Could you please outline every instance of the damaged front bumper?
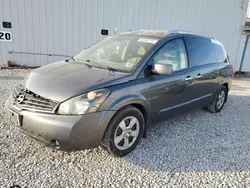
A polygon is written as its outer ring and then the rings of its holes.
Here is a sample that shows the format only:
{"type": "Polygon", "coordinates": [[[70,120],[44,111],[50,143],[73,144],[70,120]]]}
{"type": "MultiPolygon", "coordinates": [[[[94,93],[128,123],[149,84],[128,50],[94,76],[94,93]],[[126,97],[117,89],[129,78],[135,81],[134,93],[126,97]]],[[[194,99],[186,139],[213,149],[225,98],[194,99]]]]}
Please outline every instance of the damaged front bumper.
{"type": "Polygon", "coordinates": [[[42,142],[51,147],[55,149],[65,150],[69,151],[70,150],[86,149],[98,147],[101,143],[103,137],[108,124],[115,112],[116,111],[104,111],[83,115],[62,115],[47,113],[28,111],[30,110],[19,110],[14,103],[11,95],[5,103],[5,111],[10,120],[14,124],[26,135],[32,138],[42,142]]]}

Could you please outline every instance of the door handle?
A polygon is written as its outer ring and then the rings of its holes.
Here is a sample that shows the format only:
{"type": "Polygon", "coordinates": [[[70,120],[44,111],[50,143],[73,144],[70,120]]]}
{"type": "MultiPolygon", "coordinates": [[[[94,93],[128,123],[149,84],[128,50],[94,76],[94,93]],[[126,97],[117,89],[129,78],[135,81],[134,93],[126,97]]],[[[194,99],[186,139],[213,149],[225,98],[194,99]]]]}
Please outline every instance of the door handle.
{"type": "Polygon", "coordinates": [[[186,81],[188,81],[192,80],[192,77],[191,76],[187,76],[186,79],[186,81]]]}
{"type": "Polygon", "coordinates": [[[199,73],[196,77],[197,78],[201,78],[203,76],[199,73]]]}

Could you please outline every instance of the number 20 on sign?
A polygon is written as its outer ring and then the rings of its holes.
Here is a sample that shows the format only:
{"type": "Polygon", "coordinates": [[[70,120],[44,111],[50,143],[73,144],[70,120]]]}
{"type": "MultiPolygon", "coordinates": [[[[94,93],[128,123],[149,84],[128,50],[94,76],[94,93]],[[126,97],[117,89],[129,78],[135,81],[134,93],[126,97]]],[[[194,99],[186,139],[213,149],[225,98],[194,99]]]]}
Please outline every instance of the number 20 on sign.
{"type": "Polygon", "coordinates": [[[1,31],[0,32],[0,42],[3,41],[7,42],[11,42],[12,40],[12,36],[11,32],[1,31]]]}

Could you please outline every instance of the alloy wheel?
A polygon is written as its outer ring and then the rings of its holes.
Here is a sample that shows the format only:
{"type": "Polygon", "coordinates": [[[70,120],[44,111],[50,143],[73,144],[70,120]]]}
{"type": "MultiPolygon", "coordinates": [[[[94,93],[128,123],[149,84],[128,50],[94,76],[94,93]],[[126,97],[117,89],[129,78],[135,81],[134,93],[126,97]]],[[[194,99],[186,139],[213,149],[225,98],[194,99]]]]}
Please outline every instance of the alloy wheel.
{"type": "Polygon", "coordinates": [[[226,94],[225,96],[225,91],[223,90],[221,90],[218,96],[217,104],[216,105],[218,109],[222,108],[223,104],[224,104],[225,98],[226,94]]]}
{"type": "Polygon", "coordinates": [[[114,138],[114,143],[117,148],[121,150],[125,150],[132,146],[138,137],[140,129],[138,118],[131,116],[125,118],[120,122],[115,131],[114,138]]]}

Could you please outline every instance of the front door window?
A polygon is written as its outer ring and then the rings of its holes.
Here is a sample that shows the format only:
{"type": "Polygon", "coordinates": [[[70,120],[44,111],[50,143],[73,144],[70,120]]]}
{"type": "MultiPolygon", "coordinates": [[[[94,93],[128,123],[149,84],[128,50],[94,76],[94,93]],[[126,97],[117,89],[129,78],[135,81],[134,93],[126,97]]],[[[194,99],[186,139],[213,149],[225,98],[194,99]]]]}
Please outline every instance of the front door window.
{"type": "Polygon", "coordinates": [[[152,57],[153,63],[161,63],[172,64],[173,66],[173,70],[176,71],[177,71],[188,68],[188,64],[186,52],[184,43],[182,39],[176,39],[167,43],[161,47],[159,51],[155,52],[157,53],[152,57]]]}

